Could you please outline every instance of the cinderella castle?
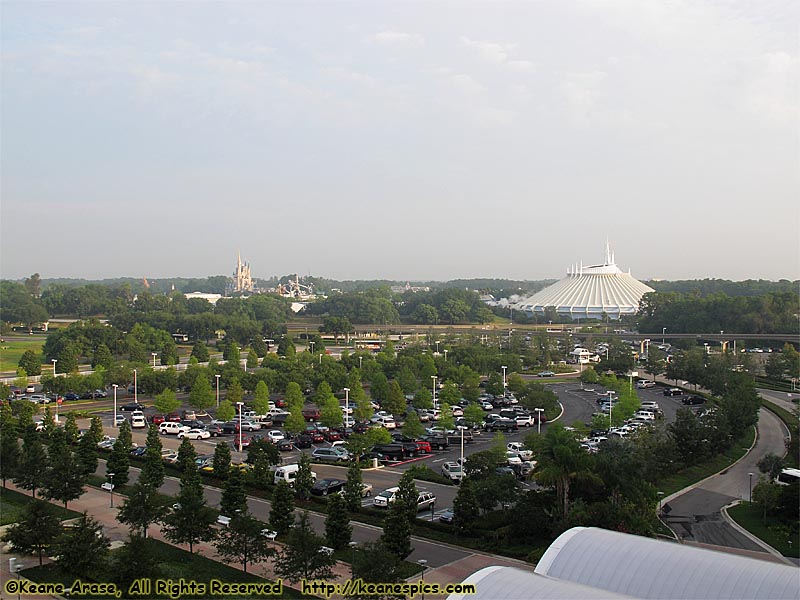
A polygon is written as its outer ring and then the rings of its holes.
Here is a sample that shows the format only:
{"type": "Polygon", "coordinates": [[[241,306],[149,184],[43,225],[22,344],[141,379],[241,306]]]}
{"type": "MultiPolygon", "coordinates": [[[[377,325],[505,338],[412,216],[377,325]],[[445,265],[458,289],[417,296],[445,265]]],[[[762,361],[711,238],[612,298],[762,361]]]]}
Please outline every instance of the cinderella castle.
{"type": "Polygon", "coordinates": [[[251,275],[251,271],[249,263],[243,262],[241,258],[240,252],[237,252],[237,265],[235,270],[233,273],[233,281],[231,287],[231,292],[236,293],[253,292],[254,288],[251,275]]]}

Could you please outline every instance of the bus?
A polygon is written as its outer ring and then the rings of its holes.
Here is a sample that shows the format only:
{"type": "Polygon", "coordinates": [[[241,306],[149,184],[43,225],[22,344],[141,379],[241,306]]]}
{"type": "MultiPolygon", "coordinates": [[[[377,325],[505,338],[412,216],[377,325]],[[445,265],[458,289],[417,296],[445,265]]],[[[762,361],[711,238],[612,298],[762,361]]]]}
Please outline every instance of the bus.
{"type": "Polygon", "coordinates": [[[800,483],[800,469],[794,468],[784,468],[778,476],[776,477],[775,482],[780,485],[791,485],[800,483]]]}

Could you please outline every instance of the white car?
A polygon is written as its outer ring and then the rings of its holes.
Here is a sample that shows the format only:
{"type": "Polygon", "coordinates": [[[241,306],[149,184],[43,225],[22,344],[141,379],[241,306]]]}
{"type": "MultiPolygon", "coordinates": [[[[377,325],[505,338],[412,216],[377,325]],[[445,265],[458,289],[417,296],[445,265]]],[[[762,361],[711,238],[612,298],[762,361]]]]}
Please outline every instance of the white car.
{"type": "Polygon", "coordinates": [[[522,465],[522,459],[519,453],[511,451],[507,451],[506,453],[508,465],[522,465]]]}
{"type": "Polygon", "coordinates": [[[637,388],[641,389],[645,389],[652,388],[656,387],[656,382],[651,380],[641,380],[636,383],[637,388]]]}
{"type": "Polygon", "coordinates": [[[114,419],[114,426],[118,426],[125,422],[126,421],[126,417],[125,416],[121,414],[117,414],[114,419]]]}
{"type": "Polygon", "coordinates": [[[285,439],[285,435],[281,431],[277,430],[271,430],[267,432],[268,441],[275,443],[284,439],[285,439]]]}
{"type": "Polygon", "coordinates": [[[533,452],[530,450],[525,448],[523,443],[518,442],[511,442],[507,444],[507,451],[513,452],[517,454],[524,460],[531,460],[533,456],[533,452]]]}
{"type": "Polygon", "coordinates": [[[200,439],[208,439],[211,437],[211,433],[208,430],[194,428],[187,431],[178,433],[179,440],[184,438],[197,440],[200,439]]]}
{"type": "Polygon", "coordinates": [[[136,415],[135,414],[131,416],[131,428],[146,428],[147,424],[145,418],[143,414],[136,415]]]}

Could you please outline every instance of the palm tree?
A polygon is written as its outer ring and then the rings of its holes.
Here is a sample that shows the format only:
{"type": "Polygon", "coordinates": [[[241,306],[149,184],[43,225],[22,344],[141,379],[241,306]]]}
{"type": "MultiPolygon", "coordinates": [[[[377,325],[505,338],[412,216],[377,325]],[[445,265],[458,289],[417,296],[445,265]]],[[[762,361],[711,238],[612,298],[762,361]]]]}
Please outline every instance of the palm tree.
{"type": "Polygon", "coordinates": [[[588,479],[593,480],[597,477],[590,471],[591,457],[582,449],[572,433],[566,430],[559,424],[552,424],[541,438],[537,450],[537,465],[535,471],[535,478],[543,485],[555,487],[563,517],[567,517],[569,510],[569,495],[571,481],[577,479],[588,479]]]}

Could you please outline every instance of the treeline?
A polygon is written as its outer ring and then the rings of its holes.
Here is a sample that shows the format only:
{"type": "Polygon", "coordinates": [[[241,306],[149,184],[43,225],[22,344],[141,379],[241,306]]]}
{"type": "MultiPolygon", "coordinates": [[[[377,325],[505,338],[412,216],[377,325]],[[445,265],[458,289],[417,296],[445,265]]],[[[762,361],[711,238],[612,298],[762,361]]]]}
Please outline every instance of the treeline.
{"type": "Polygon", "coordinates": [[[759,296],[774,292],[796,292],[800,286],[800,281],[791,281],[783,279],[779,281],[757,280],[734,281],[722,279],[702,279],[700,280],[653,281],[645,282],[657,292],[675,292],[703,297],[721,293],[730,296],[759,296]]]}
{"type": "Polygon", "coordinates": [[[795,291],[771,292],[757,296],[732,296],[722,293],[716,293],[703,297],[690,293],[671,292],[646,294],[642,299],[638,319],[640,333],[661,333],[664,327],[671,332],[716,333],[720,331],[761,334],[795,332],[798,328],[798,315],[800,311],[800,299],[795,291]]]}

